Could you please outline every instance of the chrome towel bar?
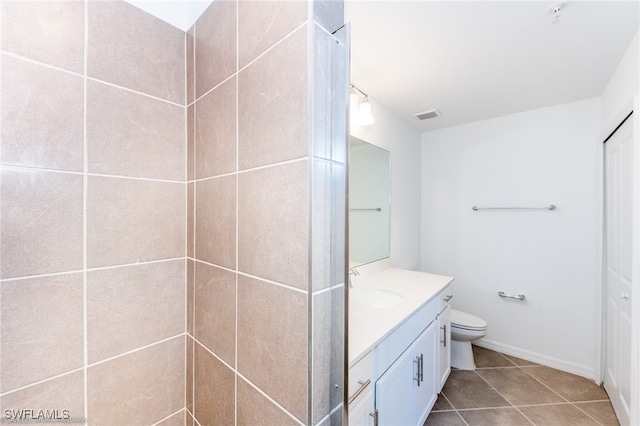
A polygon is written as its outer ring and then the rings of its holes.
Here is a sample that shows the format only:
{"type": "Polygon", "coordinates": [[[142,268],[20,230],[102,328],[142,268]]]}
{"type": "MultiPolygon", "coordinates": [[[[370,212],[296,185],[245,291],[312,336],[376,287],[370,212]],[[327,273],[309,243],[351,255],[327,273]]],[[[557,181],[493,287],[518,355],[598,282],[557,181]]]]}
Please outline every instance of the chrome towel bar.
{"type": "Polygon", "coordinates": [[[379,208],[352,208],[349,210],[354,211],[376,211],[380,212],[382,210],[381,207],[377,207],[379,208]]]}
{"type": "Polygon", "coordinates": [[[473,206],[472,209],[473,211],[484,210],[548,210],[552,211],[556,209],[556,205],[552,204],[551,205],[542,207],[483,207],[473,206]]]}
{"type": "Polygon", "coordinates": [[[498,294],[500,297],[505,298],[509,298],[521,300],[525,300],[525,298],[526,298],[524,294],[514,295],[508,295],[503,292],[504,291],[499,291],[498,294]]]}

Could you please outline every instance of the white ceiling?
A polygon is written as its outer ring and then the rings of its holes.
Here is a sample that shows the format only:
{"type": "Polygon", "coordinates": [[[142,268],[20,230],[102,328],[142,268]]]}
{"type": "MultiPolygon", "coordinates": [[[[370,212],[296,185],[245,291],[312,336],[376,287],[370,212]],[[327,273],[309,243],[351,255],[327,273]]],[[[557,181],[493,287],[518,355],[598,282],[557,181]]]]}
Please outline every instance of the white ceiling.
{"type": "MultiPolygon", "coordinates": [[[[587,98],[599,96],[640,26],[640,4],[638,0],[617,1],[567,0],[558,21],[547,10],[556,1],[458,1],[402,0],[388,1],[345,0],[346,20],[351,23],[352,46],[351,55],[351,82],[420,131],[430,130],[587,98]],[[433,120],[419,121],[411,114],[437,108],[443,115],[433,120]]],[[[213,0],[125,0],[184,31],[188,30],[213,0]]]]}
{"type": "Polygon", "coordinates": [[[552,1],[372,1],[346,0],[346,20],[351,23],[351,82],[420,131],[430,130],[587,98],[600,96],[605,86],[638,30],[640,21],[639,1],[566,1],[561,18],[554,22],[554,16],[547,11],[552,1]],[[411,114],[434,108],[439,109],[443,117],[420,122],[411,114]]]}
{"type": "Polygon", "coordinates": [[[176,27],[184,31],[188,31],[198,18],[214,0],[124,0],[127,2],[176,27]]]}

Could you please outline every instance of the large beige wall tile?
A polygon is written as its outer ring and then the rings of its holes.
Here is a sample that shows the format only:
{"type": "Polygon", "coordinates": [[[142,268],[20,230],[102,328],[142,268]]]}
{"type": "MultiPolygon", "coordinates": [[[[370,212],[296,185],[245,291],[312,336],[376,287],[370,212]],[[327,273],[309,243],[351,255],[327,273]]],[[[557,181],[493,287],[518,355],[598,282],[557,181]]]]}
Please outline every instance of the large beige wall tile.
{"type": "MultiPolygon", "coordinates": [[[[0,397],[0,410],[4,421],[6,414],[5,410],[57,410],[56,413],[59,417],[71,419],[84,419],[84,375],[83,371],[78,371],[40,383],[0,397]]],[[[85,422],[78,422],[80,425],[85,422]]]]}
{"type": "Polygon", "coordinates": [[[157,424],[157,426],[186,426],[187,414],[186,410],[182,410],[177,413],[157,424]]]}
{"type": "Polygon", "coordinates": [[[238,377],[238,394],[237,399],[238,409],[238,417],[237,426],[271,425],[288,426],[286,425],[296,426],[300,424],[288,415],[243,379],[238,377]]]}
{"type": "Polygon", "coordinates": [[[200,425],[235,425],[235,373],[212,355],[197,342],[194,346],[194,415],[200,425]]]}
{"type": "Polygon", "coordinates": [[[186,104],[189,105],[193,103],[195,99],[195,23],[186,33],[186,104]]]}
{"type": "Polygon", "coordinates": [[[187,284],[186,297],[187,314],[186,325],[186,332],[193,337],[194,333],[195,301],[195,262],[190,259],[186,260],[187,271],[186,280],[187,284]]]}
{"type": "Polygon", "coordinates": [[[195,244],[196,258],[202,260],[235,270],[236,257],[236,175],[229,175],[197,182],[196,187],[196,214],[195,225],[196,229],[195,244]]]}
{"type": "Polygon", "coordinates": [[[199,262],[196,262],[195,281],[195,318],[194,337],[202,344],[230,365],[235,367],[236,305],[236,273],[199,262]]]}
{"type": "Polygon", "coordinates": [[[187,213],[186,226],[187,250],[186,255],[191,258],[195,257],[195,189],[195,183],[190,181],[187,185],[187,213]]]}
{"type": "Polygon", "coordinates": [[[307,317],[308,313],[307,294],[299,291],[238,275],[238,372],[265,392],[301,421],[307,421],[307,371],[308,363],[307,356],[308,330],[307,317]]]}
{"type": "Polygon", "coordinates": [[[195,105],[193,104],[187,108],[187,133],[186,137],[187,143],[187,149],[186,153],[187,157],[187,181],[191,181],[195,179],[195,105]]]}
{"type": "Polygon", "coordinates": [[[307,28],[304,26],[239,73],[238,82],[238,116],[239,132],[238,136],[239,166],[240,170],[302,157],[308,155],[308,112],[309,108],[308,101],[307,28]]]}
{"type": "Polygon", "coordinates": [[[191,413],[193,413],[194,387],[194,339],[190,336],[186,336],[187,351],[186,352],[186,379],[185,383],[186,389],[186,396],[185,400],[186,404],[186,409],[191,413]]]}
{"type": "Polygon", "coordinates": [[[344,382],[344,353],[343,349],[344,335],[344,286],[321,292],[313,295],[313,366],[312,423],[315,424],[330,413],[333,409],[343,402],[343,387],[336,388],[331,384],[344,382]]]}
{"type": "Polygon", "coordinates": [[[238,11],[238,41],[239,63],[240,69],[246,65],[286,36],[307,20],[309,6],[312,2],[282,0],[278,1],[268,0],[269,1],[244,0],[239,2],[238,11]]]}
{"type": "Polygon", "coordinates": [[[308,276],[308,161],[298,161],[239,174],[238,195],[238,270],[253,275],[307,290],[308,276]]]}
{"type": "Polygon", "coordinates": [[[105,177],[90,176],[88,182],[87,217],[87,260],[89,268],[146,261],[184,257],[186,220],[185,215],[185,184],[105,177]]]}
{"type": "Polygon", "coordinates": [[[4,0],[0,2],[1,30],[1,49],[51,65],[79,73],[83,73],[84,65],[84,12],[85,2],[80,0],[64,1],[16,1],[4,0]]]}
{"type": "Polygon", "coordinates": [[[1,118],[2,122],[0,158],[3,164],[9,164],[75,171],[83,171],[83,145],[84,83],[82,78],[72,74],[27,62],[7,56],[2,56],[2,81],[1,118]]]}
{"type": "Polygon", "coordinates": [[[84,363],[83,278],[81,273],[68,274],[20,280],[5,281],[0,284],[0,380],[2,392],[22,386],[82,367],[84,363]]]}
{"type": "Polygon", "coordinates": [[[2,170],[0,174],[0,191],[2,198],[0,210],[0,276],[3,278],[78,270],[83,266],[82,236],[83,178],[79,175],[31,170],[2,170]]]}
{"type": "Polygon", "coordinates": [[[88,1],[88,55],[87,64],[89,76],[184,105],[185,101],[185,35],[183,31],[123,1],[88,1]]]}
{"type": "Polygon", "coordinates": [[[195,25],[195,81],[196,99],[235,73],[237,69],[237,51],[236,20],[237,0],[218,0],[213,2],[197,21],[195,25]]]}
{"type": "Polygon", "coordinates": [[[180,259],[169,261],[90,271],[87,274],[87,322],[88,358],[90,364],[185,332],[185,261],[180,259]]]}
{"type": "Polygon", "coordinates": [[[89,80],[87,84],[87,124],[88,170],[92,173],[185,181],[185,108],[112,86],[89,80]]]}
{"type": "Polygon", "coordinates": [[[89,367],[87,373],[87,384],[88,418],[91,425],[106,425],[152,424],[159,421],[184,407],[185,391],[185,337],[181,336],[135,352],[89,367]]]}
{"type": "Polygon", "coordinates": [[[237,134],[236,101],[236,83],[237,79],[233,77],[197,101],[196,106],[196,143],[195,147],[196,169],[196,178],[208,177],[236,171],[237,134]]]}

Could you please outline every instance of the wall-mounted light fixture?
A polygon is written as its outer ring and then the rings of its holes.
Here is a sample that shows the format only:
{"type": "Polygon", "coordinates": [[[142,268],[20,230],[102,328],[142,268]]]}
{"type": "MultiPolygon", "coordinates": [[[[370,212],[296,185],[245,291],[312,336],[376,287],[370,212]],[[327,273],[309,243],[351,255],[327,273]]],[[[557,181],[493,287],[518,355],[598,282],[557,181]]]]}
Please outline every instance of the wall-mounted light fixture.
{"type": "Polygon", "coordinates": [[[367,126],[373,124],[375,121],[371,113],[371,105],[368,99],[368,95],[360,90],[355,85],[351,84],[350,95],[350,104],[351,122],[356,123],[361,126],[367,126]],[[359,101],[358,91],[363,97],[362,101],[359,101]]]}

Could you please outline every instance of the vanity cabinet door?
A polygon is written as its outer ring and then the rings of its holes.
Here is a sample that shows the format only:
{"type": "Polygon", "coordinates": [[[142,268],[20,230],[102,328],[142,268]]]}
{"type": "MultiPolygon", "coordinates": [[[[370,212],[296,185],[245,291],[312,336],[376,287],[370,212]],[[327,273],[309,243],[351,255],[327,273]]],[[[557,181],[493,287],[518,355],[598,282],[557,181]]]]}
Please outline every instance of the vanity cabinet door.
{"type": "Polygon", "coordinates": [[[438,319],[440,337],[439,356],[439,383],[437,391],[440,393],[445,383],[449,376],[451,369],[451,327],[450,314],[451,306],[447,305],[443,311],[439,314],[438,319]]]}
{"type": "Polygon", "coordinates": [[[437,395],[438,376],[436,372],[438,368],[437,362],[438,342],[437,324],[435,320],[412,344],[376,382],[375,406],[378,413],[378,426],[384,426],[411,425],[422,426],[435,402],[437,395]]]}
{"type": "Polygon", "coordinates": [[[349,406],[349,426],[374,426],[375,422],[375,402],[373,388],[371,390],[365,393],[358,398],[358,400],[349,406]]]}
{"type": "Polygon", "coordinates": [[[421,358],[421,379],[420,386],[414,386],[414,390],[412,412],[412,425],[422,426],[426,420],[437,398],[439,379],[439,367],[438,363],[439,343],[438,323],[435,320],[423,333],[420,342],[416,348],[416,352],[421,358]]]}

